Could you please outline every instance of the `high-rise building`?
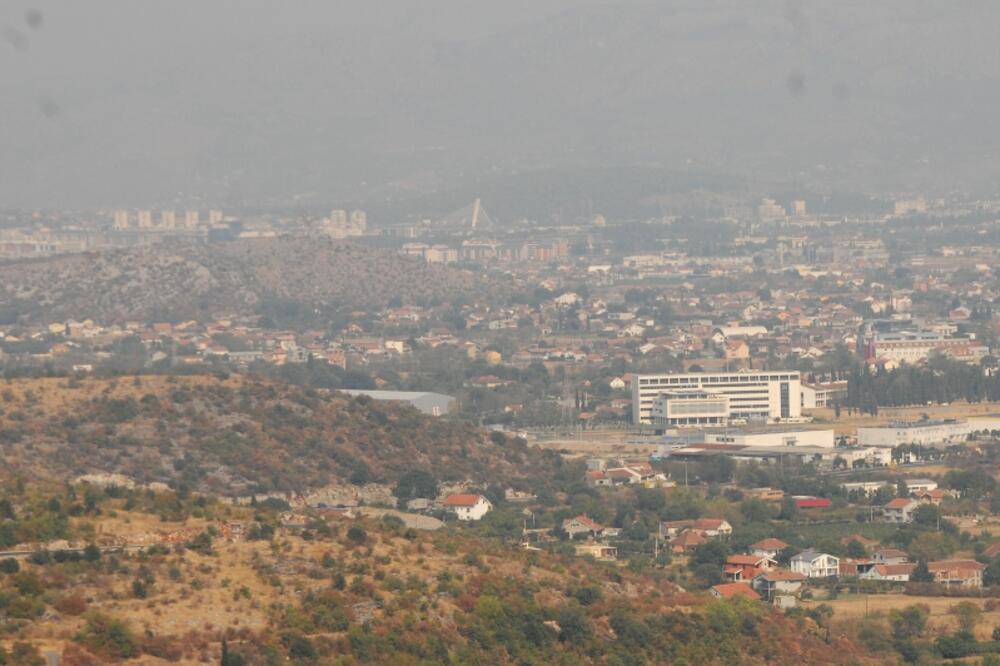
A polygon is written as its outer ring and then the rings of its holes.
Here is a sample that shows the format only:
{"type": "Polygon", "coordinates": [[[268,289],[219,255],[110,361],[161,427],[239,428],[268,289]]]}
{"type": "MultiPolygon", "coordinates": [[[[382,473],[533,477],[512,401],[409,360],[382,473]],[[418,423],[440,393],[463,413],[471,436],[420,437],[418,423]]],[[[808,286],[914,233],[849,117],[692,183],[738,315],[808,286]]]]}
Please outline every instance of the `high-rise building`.
{"type": "Polygon", "coordinates": [[[793,214],[797,217],[804,217],[807,213],[806,202],[803,200],[796,200],[792,202],[793,214]]]}
{"type": "Polygon", "coordinates": [[[214,226],[220,224],[223,220],[223,212],[217,209],[209,210],[209,224],[214,226]]]}
{"type": "Polygon", "coordinates": [[[758,218],[763,222],[773,222],[786,220],[787,215],[785,209],[774,200],[766,198],[758,205],[758,218]]]}
{"type": "Polygon", "coordinates": [[[367,217],[365,211],[357,209],[351,212],[351,226],[353,231],[363,234],[367,228],[367,217]]]}
{"type": "Polygon", "coordinates": [[[922,214],[927,212],[927,205],[924,197],[920,197],[913,199],[896,201],[894,205],[894,215],[898,217],[914,214],[922,214]]]}
{"type": "Polygon", "coordinates": [[[330,219],[331,225],[335,227],[346,227],[348,223],[348,214],[346,210],[339,209],[331,210],[330,219]]]}
{"type": "Polygon", "coordinates": [[[121,230],[128,229],[130,224],[128,211],[124,209],[118,209],[114,211],[113,228],[117,230],[121,230]]]}
{"type": "Polygon", "coordinates": [[[199,225],[199,211],[192,209],[190,209],[185,212],[185,227],[188,229],[196,229],[199,225]]]}
{"type": "Polygon", "coordinates": [[[632,381],[633,403],[633,422],[637,424],[654,424],[654,403],[661,395],[669,394],[676,398],[679,392],[689,393],[693,390],[704,392],[706,400],[716,396],[728,398],[728,419],[756,422],[796,419],[801,417],[801,380],[799,372],[785,371],[767,372],[692,373],[688,374],[649,374],[635,375],[632,381]]]}
{"type": "Polygon", "coordinates": [[[160,227],[166,229],[174,229],[176,226],[176,215],[174,210],[162,210],[160,216],[160,227]]]}
{"type": "Polygon", "coordinates": [[[137,210],[137,225],[139,228],[146,229],[153,227],[153,218],[152,213],[149,209],[137,210]]]}

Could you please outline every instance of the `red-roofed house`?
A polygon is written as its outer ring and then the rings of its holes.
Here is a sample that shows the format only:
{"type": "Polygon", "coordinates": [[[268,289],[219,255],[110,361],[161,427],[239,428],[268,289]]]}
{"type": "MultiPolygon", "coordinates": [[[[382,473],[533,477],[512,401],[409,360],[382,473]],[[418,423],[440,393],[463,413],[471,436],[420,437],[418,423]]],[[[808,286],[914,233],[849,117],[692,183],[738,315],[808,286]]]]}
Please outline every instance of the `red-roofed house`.
{"type": "Polygon", "coordinates": [[[842,577],[855,577],[868,572],[875,566],[875,561],[870,558],[851,558],[847,557],[841,559],[839,563],[839,575],[842,577]]]}
{"type": "Polygon", "coordinates": [[[907,553],[899,549],[889,548],[882,548],[875,552],[874,559],[877,564],[890,564],[892,565],[909,563],[909,557],[907,553]]]}
{"type": "Polygon", "coordinates": [[[788,544],[776,538],[766,538],[750,546],[750,551],[752,555],[764,557],[768,557],[769,559],[776,560],[780,552],[788,547],[788,544]]]}
{"type": "Polygon", "coordinates": [[[694,530],[686,530],[671,540],[670,543],[671,550],[676,553],[680,553],[694,548],[707,542],[708,540],[701,531],[694,530]]]}
{"type": "Polygon", "coordinates": [[[912,571],[916,568],[916,564],[912,563],[903,563],[899,564],[877,564],[866,572],[859,575],[859,578],[870,580],[904,581],[909,581],[912,571]]]}
{"type": "Polygon", "coordinates": [[[670,538],[675,536],[682,531],[689,530],[693,530],[701,532],[707,537],[729,537],[732,533],[732,526],[725,519],[703,518],[691,520],[668,521],[661,523],[660,531],[661,535],[670,538]]]}
{"type": "Polygon", "coordinates": [[[883,508],[883,515],[887,522],[896,523],[910,523],[913,519],[913,512],[921,504],[912,498],[896,498],[887,503],[883,508]]]}
{"type": "Polygon", "coordinates": [[[591,470],[586,473],[585,481],[588,487],[605,486],[609,486],[613,483],[612,479],[608,477],[604,470],[591,470]]]}
{"type": "Polygon", "coordinates": [[[856,533],[841,538],[840,541],[841,545],[846,546],[853,542],[857,542],[867,549],[879,544],[877,540],[867,538],[862,535],[856,533]]]}
{"type": "Polygon", "coordinates": [[[744,597],[750,599],[760,601],[760,596],[748,584],[742,583],[726,583],[710,587],[710,592],[715,598],[722,599],[729,599],[737,597],[744,597]]]}
{"type": "Polygon", "coordinates": [[[983,571],[986,566],[974,560],[943,560],[928,563],[928,571],[934,575],[935,582],[949,586],[972,587],[981,588],[983,571]]]}
{"type": "Polygon", "coordinates": [[[777,565],[776,561],[766,556],[744,555],[735,554],[737,555],[730,555],[725,562],[723,572],[727,579],[734,582],[749,581],[762,572],[773,568],[777,565]]]}
{"type": "Polygon", "coordinates": [[[584,513],[575,517],[564,520],[562,524],[562,529],[570,538],[574,538],[580,535],[588,535],[591,537],[598,537],[603,535],[605,531],[605,527],[599,524],[584,513]]]}
{"type": "Polygon", "coordinates": [[[803,574],[785,569],[774,569],[762,572],[753,578],[752,585],[757,592],[766,600],[773,601],[776,596],[795,595],[804,585],[806,578],[803,574]]]}
{"type": "Polygon", "coordinates": [[[920,502],[926,504],[940,505],[944,498],[948,496],[947,492],[939,488],[934,489],[912,494],[912,496],[920,502]]]}
{"type": "Polygon", "coordinates": [[[475,494],[455,494],[447,496],[444,500],[443,504],[445,508],[454,512],[459,520],[468,521],[475,521],[480,519],[493,508],[489,500],[481,495],[475,494]]]}

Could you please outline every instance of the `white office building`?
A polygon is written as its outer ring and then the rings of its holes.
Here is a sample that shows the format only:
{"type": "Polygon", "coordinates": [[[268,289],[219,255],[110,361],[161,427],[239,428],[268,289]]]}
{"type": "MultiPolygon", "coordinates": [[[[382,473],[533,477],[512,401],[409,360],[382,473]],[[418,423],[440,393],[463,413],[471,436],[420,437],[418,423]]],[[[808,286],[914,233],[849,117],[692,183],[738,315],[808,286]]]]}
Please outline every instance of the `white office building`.
{"type": "MultiPolygon", "coordinates": [[[[640,374],[633,377],[633,422],[637,424],[654,425],[653,404],[660,395],[693,390],[699,390],[714,396],[724,396],[729,402],[729,423],[790,421],[801,420],[801,380],[799,372],[783,371],[764,372],[750,371],[724,373],[654,374],[640,374]]],[[[699,398],[707,408],[709,398],[699,398]]]]}
{"type": "Polygon", "coordinates": [[[815,384],[801,383],[801,401],[802,407],[807,409],[820,408],[833,408],[836,402],[845,402],[848,392],[848,382],[843,381],[824,384],[815,384]]]}
{"type": "Polygon", "coordinates": [[[654,399],[652,407],[653,424],[674,427],[720,426],[728,423],[730,416],[729,398],[725,394],[699,389],[678,389],[662,393],[654,399]]]}

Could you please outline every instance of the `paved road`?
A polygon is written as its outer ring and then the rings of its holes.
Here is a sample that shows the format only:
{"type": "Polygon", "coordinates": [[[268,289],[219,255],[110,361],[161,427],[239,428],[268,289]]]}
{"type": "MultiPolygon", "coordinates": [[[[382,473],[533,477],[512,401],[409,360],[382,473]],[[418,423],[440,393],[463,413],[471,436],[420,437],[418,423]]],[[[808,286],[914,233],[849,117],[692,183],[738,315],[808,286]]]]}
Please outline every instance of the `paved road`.
{"type": "MultiPolygon", "coordinates": [[[[142,545],[110,546],[100,547],[101,553],[127,552],[139,552],[149,548],[155,544],[146,544],[142,545]]],[[[0,559],[25,559],[36,553],[44,549],[33,549],[31,550],[14,550],[0,551],[0,559]]],[[[84,548],[70,548],[66,549],[56,549],[49,551],[51,555],[58,552],[70,552],[83,553],[84,548]]]]}

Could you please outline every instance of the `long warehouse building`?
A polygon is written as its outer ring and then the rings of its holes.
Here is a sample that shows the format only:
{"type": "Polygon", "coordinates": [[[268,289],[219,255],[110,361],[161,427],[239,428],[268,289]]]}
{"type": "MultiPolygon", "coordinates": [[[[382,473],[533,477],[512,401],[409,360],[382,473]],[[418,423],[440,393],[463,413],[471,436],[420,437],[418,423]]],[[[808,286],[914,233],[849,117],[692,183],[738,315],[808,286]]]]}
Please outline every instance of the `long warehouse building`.
{"type": "MultiPolygon", "coordinates": [[[[747,371],[722,373],[654,374],[639,374],[634,376],[632,382],[633,404],[633,423],[645,425],[670,425],[654,419],[654,402],[667,394],[662,400],[670,400],[672,394],[679,398],[686,391],[697,390],[706,396],[713,395],[726,398],[728,402],[727,419],[731,422],[755,423],[795,420],[801,419],[801,377],[798,371],[745,372],[747,371]]],[[[671,412],[668,405],[658,406],[657,413],[671,412]]],[[[693,413],[690,425],[696,425],[699,419],[693,413]]],[[[706,400],[706,406],[711,406],[713,415],[718,410],[706,400]]]]}

